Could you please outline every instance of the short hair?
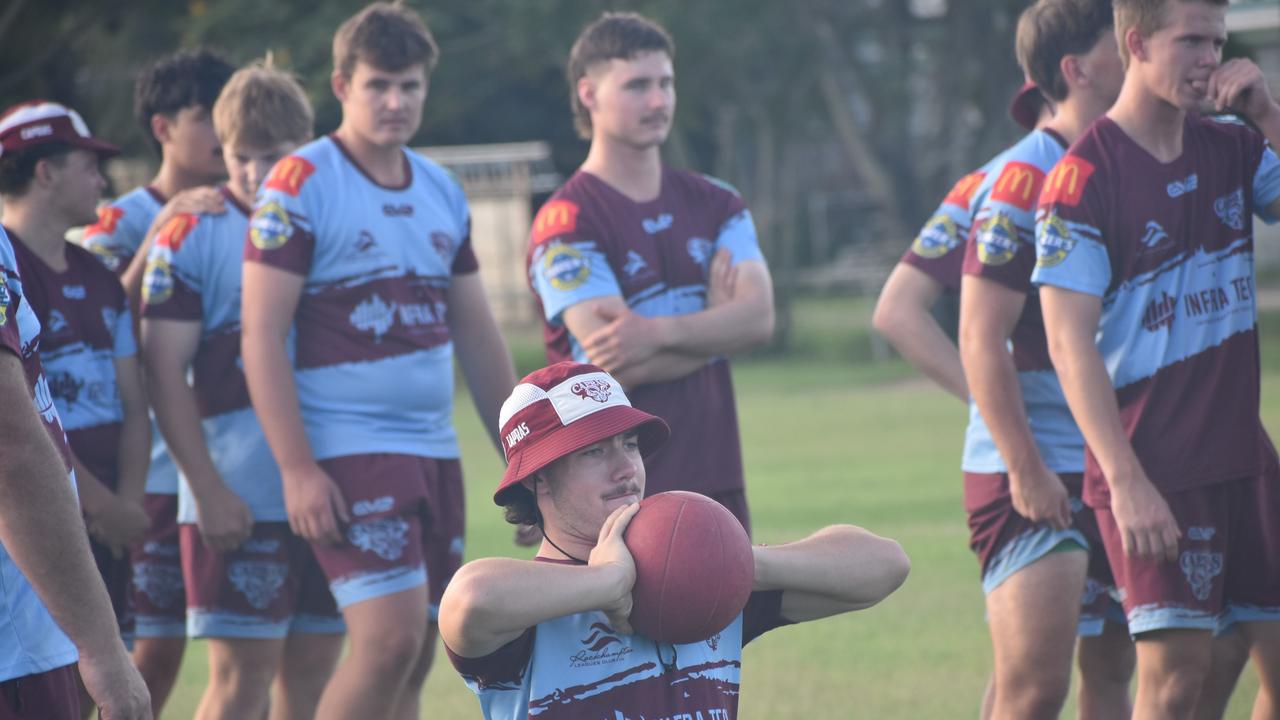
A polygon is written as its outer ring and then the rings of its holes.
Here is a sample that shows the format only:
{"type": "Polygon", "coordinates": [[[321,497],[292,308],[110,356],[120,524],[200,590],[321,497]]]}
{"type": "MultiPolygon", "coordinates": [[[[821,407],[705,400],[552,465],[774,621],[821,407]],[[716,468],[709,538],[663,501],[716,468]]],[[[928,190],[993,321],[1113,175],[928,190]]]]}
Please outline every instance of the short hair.
{"type": "Polygon", "coordinates": [[[1020,15],[1016,32],[1016,57],[1023,71],[1051,101],[1060,102],[1068,96],[1068,87],[1061,71],[1061,61],[1065,56],[1088,53],[1112,26],[1114,21],[1111,0],[1038,0],[1020,15]]]}
{"type": "Polygon", "coordinates": [[[582,31],[572,46],[567,67],[570,101],[575,127],[580,137],[590,140],[592,133],[591,116],[579,99],[577,89],[578,83],[594,65],[614,59],[629,60],[645,52],[664,52],[674,61],[675,45],[667,31],[656,23],[636,13],[624,12],[606,12],[582,31]]]}
{"type": "Polygon", "coordinates": [[[541,519],[534,494],[524,485],[519,483],[507,489],[503,496],[504,519],[509,523],[515,525],[537,525],[541,519]]]}
{"type": "Polygon", "coordinates": [[[342,23],[333,37],[333,59],[335,71],[345,78],[351,77],[358,62],[362,61],[381,70],[400,71],[417,64],[423,64],[428,74],[434,69],[439,57],[439,49],[429,29],[417,13],[397,3],[378,2],[368,6],[342,23]]]}
{"type": "Polygon", "coordinates": [[[75,148],[70,144],[52,142],[38,144],[16,152],[10,152],[0,155],[0,195],[7,197],[20,197],[26,194],[33,179],[37,163],[42,160],[48,160],[60,165],[65,162],[67,157],[75,148]]]}
{"type": "Polygon", "coordinates": [[[312,138],[314,115],[306,94],[294,78],[286,72],[256,63],[239,70],[228,80],[213,107],[212,116],[218,139],[225,146],[244,145],[256,148],[272,148],[285,143],[300,145],[312,138]]]}
{"type": "Polygon", "coordinates": [[[135,117],[152,147],[159,153],[162,147],[151,131],[151,118],[157,114],[172,117],[183,108],[196,106],[211,110],[223,86],[236,69],[219,53],[211,49],[202,47],[183,50],[158,60],[144,70],[137,78],[134,90],[134,109],[135,117]]]}
{"type": "Polygon", "coordinates": [[[1118,48],[1123,65],[1127,69],[1130,59],[1125,37],[1129,29],[1137,29],[1140,35],[1148,37],[1163,27],[1168,6],[1175,2],[1201,2],[1212,5],[1224,6],[1228,5],[1228,0],[1114,0],[1114,22],[1118,48]]]}

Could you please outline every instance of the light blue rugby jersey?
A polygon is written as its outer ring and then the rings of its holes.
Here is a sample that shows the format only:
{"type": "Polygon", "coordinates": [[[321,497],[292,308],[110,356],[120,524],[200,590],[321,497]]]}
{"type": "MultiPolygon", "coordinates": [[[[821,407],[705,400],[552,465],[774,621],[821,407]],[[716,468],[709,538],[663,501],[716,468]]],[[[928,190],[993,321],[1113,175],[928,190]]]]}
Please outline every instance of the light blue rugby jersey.
{"type": "MultiPolygon", "coordinates": [[[[1044,178],[1067,150],[1062,139],[1052,132],[1037,129],[1000,155],[992,163],[979,191],[964,262],[964,273],[988,279],[1026,294],[1026,305],[1014,329],[1010,343],[1030,429],[1046,466],[1054,472],[1081,472],[1084,468],[1084,440],[1071,414],[1057,376],[1049,359],[1038,296],[1030,282],[1035,263],[1034,212],[1044,178]]],[[[962,463],[964,472],[999,473],[1007,471],[990,431],[972,399],[962,463]]]]}
{"type": "MultiPolygon", "coordinates": [[[[201,412],[205,440],[212,460],[224,483],[247,504],[257,522],[287,520],[280,475],[249,399],[240,356],[241,270],[244,240],[249,226],[248,211],[224,188],[227,211],[221,215],[181,216],[160,232],[149,255],[143,288],[143,317],[149,320],[172,320],[201,323],[201,339],[193,363],[192,383],[201,412]]],[[[178,518],[179,523],[197,523],[197,508],[186,478],[180,478],[178,518]]]]}

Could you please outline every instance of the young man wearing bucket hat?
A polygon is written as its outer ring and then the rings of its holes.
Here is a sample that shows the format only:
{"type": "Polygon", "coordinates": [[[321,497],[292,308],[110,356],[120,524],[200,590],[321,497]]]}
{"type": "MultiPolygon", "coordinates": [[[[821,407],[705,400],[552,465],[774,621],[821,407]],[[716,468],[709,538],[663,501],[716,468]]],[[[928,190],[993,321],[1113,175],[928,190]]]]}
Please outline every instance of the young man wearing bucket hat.
{"type": "Polygon", "coordinates": [[[670,431],[663,420],[632,407],[618,381],[595,366],[565,361],[532,373],[514,388],[501,411],[501,436],[508,467],[493,497],[510,522],[540,525],[545,536],[534,561],[490,557],[468,563],[456,574],[441,603],[440,631],[451,661],[480,700],[486,718],[508,720],[537,714],[541,718],[698,716],[736,718],[742,646],[770,629],[869,607],[892,593],[904,581],[910,563],[897,543],[849,525],[829,526],[796,543],[755,548],[755,587],[745,609],[724,631],[703,642],[661,646],[642,636],[632,635],[628,620],[636,569],[622,537],[646,489],[644,460],[667,440],[670,431]]]}

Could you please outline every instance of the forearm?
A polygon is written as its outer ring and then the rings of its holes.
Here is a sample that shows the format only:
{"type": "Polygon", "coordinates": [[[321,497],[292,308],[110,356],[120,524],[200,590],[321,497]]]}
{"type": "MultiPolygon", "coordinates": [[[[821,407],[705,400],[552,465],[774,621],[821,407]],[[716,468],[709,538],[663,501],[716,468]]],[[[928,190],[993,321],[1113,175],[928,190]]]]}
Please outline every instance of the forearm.
{"type": "Polygon", "coordinates": [[[497,448],[501,451],[501,443],[498,437],[500,408],[516,382],[515,370],[509,349],[494,324],[490,323],[487,327],[476,328],[476,332],[463,334],[460,338],[466,338],[465,343],[459,343],[456,347],[460,365],[475,407],[487,432],[497,448]]]}
{"type": "Polygon", "coordinates": [[[939,325],[930,312],[913,308],[909,311],[905,308],[897,312],[882,315],[878,307],[874,320],[876,328],[910,364],[951,394],[966,402],[969,398],[969,390],[957,346],[939,325]]]}
{"type": "Polygon", "coordinates": [[[708,364],[708,358],[672,352],[661,352],[644,361],[627,366],[613,373],[614,378],[628,390],[648,384],[667,382],[680,379],[700,370],[708,364]]]}
{"type": "Polygon", "coordinates": [[[118,480],[117,495],[132,502],[140,501],[145,493],[146,478],[149,470],[151,443],[151,426],[145,407],[127,407],[119,441],[118,480]]]}
{"type": "Polygon", "coordinates": [[[1044,465],[1027,418],[1017,371],[1013,359],[1004,342],[992,337],[966,337],[962,345],[962,360],[973,398],[1002,458],[1012,474],[1037,472],[1044,465]]]}
{"type": "Polygon", "coordinates": [[[1098,461],[1108,484],[1143,474],[1139,461],[1129,441],[1121,419],[1115,393],[1101,356],[1091,339],[1079,338],[1055,344],[1053,358],[1065,395],[1073,415],[1090,449],[1098,461]]]}
{"type": "Polygon", "coordinates": [[[526,630],[544,621],[577,613],[601,609],[629,590],[624,584],[623,575],[609,566],[585,566],[542,563],[504,558],[487,558],[464,565],[450,582],[442,601],[441,614],[442,634],[452,650],[464,656],[474,657],[491,652],[526,630]]]}
{"type": "Polygon", "coordinates": [[[315,457],[305,433],[292,367],[286,351],[285,338],[274,333],[256,332],[246,328],[242,335],[242,361],[252,404],[274,457],[282,471],[315,464],[315,457]]]}
{"type": "Polygon", "coordinates": [[[214,486],[222,484],[204,437],[203,427],[194,391],[187,382],[185,369],[164,362],[153,362],[147,369],[148,384],[158,425],[168,450],[186,479],[193,493],[198,499],[214,486]]]}
{"type": "Polygon", "coordinates": [[[670,352],[707,358],[738,353],[758,347],[768,342],[772,336],[774,324],[774,311],[771,292],[757,291],[745,293],[717,306],[693,313],[652,318],[658,324],[661,341],[660,350],[670,352]]]}
{"type": "Polygon", "coordinates": [[[71,463],[76,477],[75,491],[78,497],[80,508],[84,514],[91,516],[111,500],[112,490],[105,486],[97,476],[72,453],[71,463]]]}
{"type": "Polygon", "coordinates": [[[859,609],[875,604],[891,593],[904,581],[909,568],[909,561],[899,544],[852,525],[834,525],[822,529],[805,539],[779,546],[753,546],[755,561],[755,591],[784,590],[784,607],[787,593],[824,599],[838,604],[841,611],[859,609]]]}

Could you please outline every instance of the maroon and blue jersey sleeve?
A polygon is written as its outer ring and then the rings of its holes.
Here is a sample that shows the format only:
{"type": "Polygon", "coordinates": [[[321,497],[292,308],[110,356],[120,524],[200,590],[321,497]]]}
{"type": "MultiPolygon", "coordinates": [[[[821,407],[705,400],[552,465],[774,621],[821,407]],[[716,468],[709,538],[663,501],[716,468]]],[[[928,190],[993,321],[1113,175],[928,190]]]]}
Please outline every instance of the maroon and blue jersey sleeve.
{"type": "Polygon", "coordinates": [[[984,167],[966,175],[956,182],[930,217],[899,261],[920,270],[944,287],[954,291],[959,291],[964,248],[971,224],[972,212],[978,199],[977,193],[984,181],[989,167],[984,167]]]}
{"type": "Polygon", "coordinates": [[[142,315],[147,318],[192,321],[199,321],[202,316],[201,292],[202,288],[201,277],[192,264],[197,255],[190,248],[201,243],[192,237],[201,235],[201,220],[198,216],[183,213],[174,216],[158,232],[147,259],[142,291],[142,315]]]}
{"type": "Polygon", "coordinates": [[[583,211],[582,204],[571,197],[555,197],[542,206],[536,217],[531,230],[527,264],[530,282],[535,293],[541,301],[546,322],[561,325],[564,310],[575,304],[603,296],[622,296],[623,292],[606,253],[603,234],[583,211]]]}
{"type": "Polygon", "coordinates": [[[324,200],[316,183],[306,184],[317,169],[311,159],[298,155],[291,155],[276,163],[259,192],[252,216],[244,250],[245,260],[262,263],[298,275],[307,275],[313,259],[315,244],[313,225],[324,200]]]}

